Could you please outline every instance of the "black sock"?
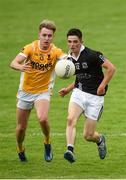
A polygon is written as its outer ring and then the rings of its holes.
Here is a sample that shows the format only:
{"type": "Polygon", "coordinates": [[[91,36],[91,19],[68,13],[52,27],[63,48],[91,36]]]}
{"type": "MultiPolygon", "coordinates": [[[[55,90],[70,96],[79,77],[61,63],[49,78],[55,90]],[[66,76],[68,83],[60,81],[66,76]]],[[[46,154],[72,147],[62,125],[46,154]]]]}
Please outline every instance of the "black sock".
{"type": "Polygon", "coordinates": [[[102,140],[101,136],[100,139],[98,143],[96,144],[99,146],[101,144],[102,140]]]}
{"type": "Polygon", "coordinates": [[[67,149],[73,152],[74,148],[71,146],[66,147],[69,148],[67,149]]]}

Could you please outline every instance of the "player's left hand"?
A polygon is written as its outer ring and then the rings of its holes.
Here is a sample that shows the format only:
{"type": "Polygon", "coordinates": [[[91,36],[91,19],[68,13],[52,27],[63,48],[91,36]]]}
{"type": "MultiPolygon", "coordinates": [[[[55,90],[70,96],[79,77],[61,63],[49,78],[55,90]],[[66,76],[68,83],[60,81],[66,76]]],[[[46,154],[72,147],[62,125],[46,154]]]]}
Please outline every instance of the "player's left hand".
{"type": "Polygon", "coordinates": [[[97,90],[97,95],[100,95],[98,96],[105,94],[105,88],[101,85],[100,85],[97,90]]]}

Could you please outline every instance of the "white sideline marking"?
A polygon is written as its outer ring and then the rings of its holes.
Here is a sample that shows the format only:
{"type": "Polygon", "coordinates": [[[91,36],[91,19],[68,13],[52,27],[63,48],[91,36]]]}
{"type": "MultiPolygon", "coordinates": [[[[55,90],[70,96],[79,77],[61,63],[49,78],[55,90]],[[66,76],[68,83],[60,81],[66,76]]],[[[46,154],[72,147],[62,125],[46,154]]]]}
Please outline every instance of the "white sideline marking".
{"type": "MultiPolygon", "coordinates": [[[[126,136],[126,133],[114,133],[112,134],[105,134],[106,137],[118,137],[116,136],[121,137],[122,137],[126,136]]],[[[0,134],[1,139],[2,137],[6,138],[4,137],[14,137],[15,135],[15,133],[7,133],[9,134],[5,133],[7,134],[1,133],[0,134]]],[[[58,137],[59,136],[64,136],[65,138],[66,134],[64,133],[51,133],[51,136],[57,137],[56,136],[58,137]]],[[[40,133],[36,133],[32,132],[34,133],[30,133],[27,135],[33,137],[37,136],[41,136],[42,135],[41,131],[40,133]]],[[[81,133],[77,133],[77,137],[82,136],[84,135],[81,133]]]]}

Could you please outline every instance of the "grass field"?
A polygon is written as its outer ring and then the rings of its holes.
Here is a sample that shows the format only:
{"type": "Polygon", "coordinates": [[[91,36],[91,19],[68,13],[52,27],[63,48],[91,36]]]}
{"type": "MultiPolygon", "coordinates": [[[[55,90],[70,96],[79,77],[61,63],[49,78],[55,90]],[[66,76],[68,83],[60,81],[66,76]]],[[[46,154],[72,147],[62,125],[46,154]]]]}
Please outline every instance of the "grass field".
{"type": "Polygon", "coordinates": [[[38,179],[90,179],[126,179],[126,105],[126,59],[125,61],[126,53],[125,47],[126,41],[126,0],[77,0],[61,0],[63,1],[55,0],[1,0],[0,3],[0,59],[0,179],[38,179]],[[10,62],[25,44],[31,42],[38,37],[38,26],[41,20],[46,19],[44,18],[54,20],[57,26],[57,30],[54,42],[65,51],[67,50],[66,41],[66,33],[69,28],[76,27],[80,28],[84,34],[85,45],[94,49],[102,51],[111,61],[116,67],[116,73],[109,86],[109,90],[106,96],[104,113],[98,125],[98,131],[104,133],[107,139],[108,154],[105,160],[100,160],[98,156],[96,145],[92,143],[88,143],[83,139],[82,134],[84,121],[82,116],[80,119],[77,126],[77,134],[75,150],[76,158],[76,163],[70,164],[63,159],[63,154],[66,148],[65,133],[67,111],[67,107],[69,99],[69,95],[63,98],[59,97],[58,90],[72,82],[74,78],[67,80],[61,80],[57,78],[51,103],[51,107],[49,116],[51,126],[54,160],[50,163],[46,163],[43,158],[43,145],[42,143],[43,137],[41,133],[39,125],[36,119],[36,115],[34,109],[29,120],[29,125],[25,142],[26,151],[28,159],[28,163],[23,163],[19,162],[16,152],[15,129],[16,124],[15,115],[16,100],[15,95],[18,88],[20,73],[12,70],[8,67],[10,62]]]}

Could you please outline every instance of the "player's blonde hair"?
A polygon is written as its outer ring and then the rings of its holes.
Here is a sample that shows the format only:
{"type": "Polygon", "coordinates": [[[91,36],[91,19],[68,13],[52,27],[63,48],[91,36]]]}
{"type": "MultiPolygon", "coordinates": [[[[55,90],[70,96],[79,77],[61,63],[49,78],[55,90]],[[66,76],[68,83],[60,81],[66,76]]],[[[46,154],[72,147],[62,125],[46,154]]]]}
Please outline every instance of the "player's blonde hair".
{"type": "Polygon", "coordinates": [[[39,30],[40,32],[43,27],[44,29],[44,27],[48,29],[53,30],[54,33],[56,30],[56,26],[54,22],[46,19],[42,21],[39,26],[39,30]]]}

